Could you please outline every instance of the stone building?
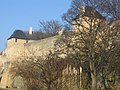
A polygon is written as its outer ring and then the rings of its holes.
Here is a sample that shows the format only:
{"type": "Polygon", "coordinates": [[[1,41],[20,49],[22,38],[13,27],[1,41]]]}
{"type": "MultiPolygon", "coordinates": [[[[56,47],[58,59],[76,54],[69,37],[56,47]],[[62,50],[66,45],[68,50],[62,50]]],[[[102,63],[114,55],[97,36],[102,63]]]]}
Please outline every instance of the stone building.
{"type": "Polygon", "coordinates": [[[25,57],[26,54],[30,54],[29,51],[29,50],[36,55],[41,55],[49,53],[49,51],[53,49],[54,43],[58,36],[59,35],[53,36],[48,38],[44,36],[42,36],[38,38],[36,34],[38,34],[38,32],[33,32],[31,26],[28,31],[29,32],[24,32],[21,30],[15,30],[12,35],[8,38],[7,42],[7,46],[5,50],[0,54],[0,67],[1,71],[0,74],[1,72],[0,79],[1,79],[0,83],[0,87],[6,88],[4,87],[9,87],[13,86],[14,87],[18,87],[22,86],[22,85],[18,83],[22,81],[18,80],[16,81],[11,80],[11,76],[9,75],[9,71],[11,64],[15,60],[19,57],[25,57]],[[4,66],[6,67],[3,67],[4,66]]]}
{"type": "MultiPolygon", "coordinates": [[[[89,28],[93,27],[93,25],[98,25],[96,24],[101,23],[101,25],[105,25],[106,21],[105,17],[102,16],[97,10],[92,7],[88,6],[84,7],[86,6],[81,6],[80,9],[80,14],[77,15],[72,21],[72,31],[76,32],[77,31],[78,33],[79,30],[83,32],[88,32],[85,30],[91,29],[89,28]],[[93,20],[92,23],[92,26],[90,26],[91,24],[91,20],[93,20]]],[[[96,27],[98,26],[94,26],[96,27]]]]}

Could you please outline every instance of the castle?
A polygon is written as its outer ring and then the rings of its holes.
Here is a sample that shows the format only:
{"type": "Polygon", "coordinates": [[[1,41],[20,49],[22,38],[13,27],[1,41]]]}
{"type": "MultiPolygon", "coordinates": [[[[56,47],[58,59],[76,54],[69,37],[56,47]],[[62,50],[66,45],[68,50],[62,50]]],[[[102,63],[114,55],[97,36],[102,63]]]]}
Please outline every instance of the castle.
{"type": "MultiPolygon", "coordinates": [[[[62,35],[56,35],[51,37],[45,38],[42,37],[38,39],[36,36],[35,32],[32,31],[32,27],[30,27],[28,31],[29,32],[24,32],[21,30],[15,30],[12,35],[8,38],[7,43],[6,49],[1,53],[0,54],[0,71],[1,69],[0,76],[0,87],[6,88],[6,86],[9,87],[11,87],[11,82],[14,87],[20,87],[22,86],[19,80],[15,81],[12,81],[10,77],[9,72],[10,63],[15,62],[13,61],[17,59],[16,58],[23,56],[24,57],[27,53],[28,55],[28,51],[26,50],[31,50],[31,52],[32,52],[36,55],[44,55],[48,53],[49,53],[50,49],[52,51],[54,49],[54,45],[55,41],[62,35]]],[[[88,20],[91,14],[90,13],[92,9],[93,8],[87,7],[81,7],[81,12],[85,12],[84,15],[87,16],[83,19],[80,19],[82,21],[79,21],[80,16],[81,15],[76,15],[78,16],[74,19],[73,20],[72,25],[73,23],[72,29],[73,27],[73,31],[76,31],[77,25],[75,21],[74,23],[74,20],[78,20],[78,23],[82,23],[83,26],[88,26],[87,24],[89,23],[84,22],[84,19],[88,20]]],[[[96,11],[96,13],[94,14],[96,14],[94,18],[97,18],[95,19],[99,20],[105,21],[105,19],[101,14],[96,11]]],[[[81,28],[83,27],[79,27],[81,28]]],[[[79,29],[81,30],[83,29],[79,29]]]]}
{"type": "MultiPolygon", "coordinates": [[[[32,27],[30,27],[28,31],[29,32],[24,32],[21,30],[15,30],[12,35],[8,38],[7,42],[7,46],[5,50],[1,53],[0,57],[1,71],[1,78],[0,76],[1,81],[0,86],[4,88],[7,86],[10,87],[11,83],[9,76],[9,71],[10,63],[14,62],[14,60],[17,60],[15,59],[22,56],[23,58],[26,54],[27,53],[28,55],[27,50],[32,50],[31,52],[35,54],[36,55],[41,55],[45,54],[49,52],[49,50],[52,50],[54,45],[55,40],[57,39],[58,35],[51,37],[43,39],[37,39],[35,35],[36,32],[34,32],[32,31],[32,27]]],[[[15,87],[16,87],[16,86],[12,85],[15,87]]],[[[18,86],[20,85],[16,85],[18,86]]]]}

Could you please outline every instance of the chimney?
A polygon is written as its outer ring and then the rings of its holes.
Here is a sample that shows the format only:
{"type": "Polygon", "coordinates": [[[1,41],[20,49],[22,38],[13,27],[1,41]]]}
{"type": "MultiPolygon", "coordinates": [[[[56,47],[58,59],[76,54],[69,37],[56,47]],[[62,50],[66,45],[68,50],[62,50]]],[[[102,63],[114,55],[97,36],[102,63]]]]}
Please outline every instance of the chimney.
{"type": "Polygon", "coordinates": [[[32,35],[32,27],[29,27],[28,31],[29,35],[32,35]]]}
{"type": "Polygon", "coordinates": [[[80,12],[81,14],[85,13],[85,6],[81,6],[80,8],[80,12]]]}

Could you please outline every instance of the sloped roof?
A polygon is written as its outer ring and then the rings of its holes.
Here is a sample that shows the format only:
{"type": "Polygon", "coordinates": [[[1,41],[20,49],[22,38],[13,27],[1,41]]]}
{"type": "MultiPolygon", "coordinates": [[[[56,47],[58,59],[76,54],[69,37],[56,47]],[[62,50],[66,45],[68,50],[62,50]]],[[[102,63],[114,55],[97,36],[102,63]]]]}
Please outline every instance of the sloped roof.
{"type": "Polygon", "coordinates": [[[34,32],[31,34],[27,33],[29,32],[24,32],[28,39],[29,38],[31,40],[39,40],[43,38],[40,36],[44,35],[39,33],[41,32],[34,32]]]}
{"type": "Polygon", "coordinates": [[[85,7],[85,11],[84,15],[90,17],[98,18],[100,19],[104,19],[106,18],[102,16],[95,8],[88,6],[85,7]]]}
{"type": "Polygon", "coordinates": [[[8,38],[8,40],[12,38],[22,39],[29,40],[38,40],[46,38],[53,36],[55,36],[55,35],[43,33],[41,32],[34,32],[31,34],[30,34],[27,32],[25,32],[21,30],[15,30],[12,35],[8,38]]]}
{"type": "Polygon", "coordinates": [[[8,40],[12,38],[22,39],[26,39],[27,40],[28,39],[26,35],[25,35],[23,31],[19,30],[15,30],[12,35],[8,38],[8,40]]]}
{"type": "MultiPolygon", "coordinates": [[[[83,6],[85,7],[85,11],[86,12],[82,13],[82,16],[91,17],[105,20],[107,19],[101,15],[96,9],[90,6],[83,6]]],[[[74,18],[72,19],[74,20],[78,19],[81,14],[81,13],[79,14],[74,18]]]]}

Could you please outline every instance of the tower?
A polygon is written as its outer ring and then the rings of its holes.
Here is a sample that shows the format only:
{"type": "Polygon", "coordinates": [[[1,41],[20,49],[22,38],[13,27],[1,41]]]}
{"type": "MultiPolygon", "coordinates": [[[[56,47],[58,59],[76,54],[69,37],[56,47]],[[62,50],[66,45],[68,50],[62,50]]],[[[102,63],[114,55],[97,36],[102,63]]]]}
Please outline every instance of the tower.
{"type": "Polygon", "coordinates": [[[88,29],[92,26],[90,26],[91,22],[92,19],[92,23],[93,22],[95,23],[91,25],[95,25],[96,24],[97,26],[98,22],[101,22],[101,24],[105,21],[107,20],[94,8],[89,6],[81,6],[80,8],[80,12],[72,21],[72,30],[75,32],[82,31],[82,32],[86,29],[84,28],[88,29]]]}

